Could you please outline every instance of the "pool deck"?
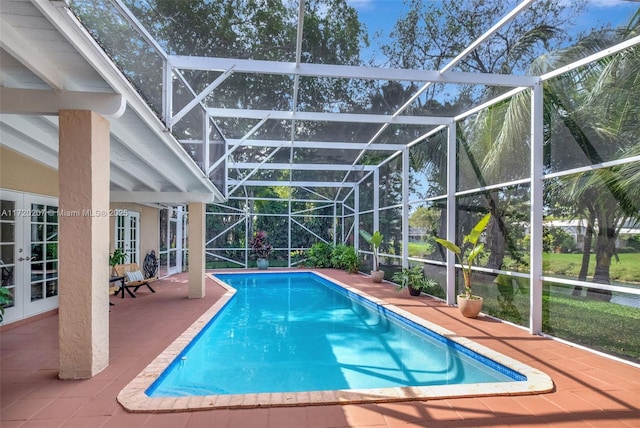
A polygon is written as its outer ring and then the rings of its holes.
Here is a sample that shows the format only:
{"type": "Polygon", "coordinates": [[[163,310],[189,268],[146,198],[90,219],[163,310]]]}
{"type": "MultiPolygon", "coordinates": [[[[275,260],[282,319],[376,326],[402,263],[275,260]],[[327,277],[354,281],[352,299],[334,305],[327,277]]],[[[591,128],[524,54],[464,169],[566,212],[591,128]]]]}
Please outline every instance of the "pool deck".
{"type": "Polygon", "coordinates": [[[155,294],[140,290],[136,299],[111,296],[110,331],[110,366],[91,380],[77,381],[57,380],[58,362],[57,314],[0,329],[0,424],[1,428],[24,427],[194,427],[287,428],[370,427],[374,428],[417,427],[640,427],[640,369],[549,339],[528,334],[525,330],[484,317],[473,320],[462,318],[457,309],[425,297],[414,298],[403,292],[398,294],[390,284],[373,284],[368,277],[324,268],[323,274],[362,290],[455,333],[546,373],[555,383],[555,391],[538,395],[461,398],[385,403],[351,404],[243,409],[225,409],[172,413],[129,413],[115,400],[120,391],[226,293],[210,279],[207,283],[207,296],[203,299],[187,300],[187,276],[183,273],[158,282],[155,294]]]}

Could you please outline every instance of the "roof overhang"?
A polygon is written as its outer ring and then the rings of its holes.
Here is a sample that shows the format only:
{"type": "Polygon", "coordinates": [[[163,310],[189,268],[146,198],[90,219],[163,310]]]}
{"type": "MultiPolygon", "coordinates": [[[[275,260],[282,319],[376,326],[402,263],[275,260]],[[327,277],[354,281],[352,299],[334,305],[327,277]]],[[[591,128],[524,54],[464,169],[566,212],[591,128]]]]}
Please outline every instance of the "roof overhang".
{"type": "Polygon", "coordinates": [[[165,203],[205,202],[222,201],[223,196],[198,165],[186,152],[137,92],[70,11],[64,1],[35,1],[24,0],[0,3],[0,85],[0,144],[53,168],[58,169],[58,112],[63,109],[91,110],[105,117],[111,123],[111,200],[124,202],[165,203]]]}

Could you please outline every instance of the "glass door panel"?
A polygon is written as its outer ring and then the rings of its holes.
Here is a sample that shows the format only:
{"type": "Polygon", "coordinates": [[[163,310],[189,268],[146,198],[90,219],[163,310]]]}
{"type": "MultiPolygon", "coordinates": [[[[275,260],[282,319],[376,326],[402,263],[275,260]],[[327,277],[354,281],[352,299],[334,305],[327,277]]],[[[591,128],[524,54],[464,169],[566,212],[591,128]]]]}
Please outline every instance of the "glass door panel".
{"type": "Polygon", "coordinates": [[[57,199],[1,189],[0,194],[0,273],[1,285],[9,290],[14,302],[5,306],[4,323],[16,321],[32,315],[44,312],[58,307],[58,208],[57,199]]]}
{"type": "Polygon", "coordinates": [[[58,210],[57,203],[47,198],[26,195],[25,199],[30,215],[27,219],[30,241],[28,246],[30,254],[26,250],[24,256],[18,258],[18,261],[23,261],[27,267],[28,273],[24,280],[28,285],[28,301],[25,307],[25,316],[42,312],[58,306],[58,210]]]}
{"type": "Polygon", "coordinates": [[[16,242],[17,237],[16,230],[16,200],[10,199],[12,195],[8,195],[3,192],[0,201],[0,285],[8,289],[11,297],[12,301],[4,306],[5,310],[5,320],[11,320],[16,317],[16,284],[15,280],[16,276],[16,255],[17,251],[16,242]]]}
{"type": "Polygon", "coordinates": [[[185,237],[184,220],[185,212],[182,206],[166,208],[160,209],[160,229],[159,233],[160,243],[159,266],[159,277],[171,275],[182,271],[186,264],[184,258],[184,235],[185,237]]]}
{"type": "Polygon", "coordinates": [[[139,251],[139,213],[131,213],[128,217],[128,244],[127,249],[129,256],[129,260],[134,261],[139,264],[140,260],[139,251]]]}
{"type": "Polygon", "coordinates": [[[122,210],[127,213],[124,215],[117,215],[115,218],[115,227],[114,248],[123,248],[127,256],[124,263],[140,263],[139,256],[139,236],[140,232],[139,223],[139,219],[140,213],[122,210]]]}

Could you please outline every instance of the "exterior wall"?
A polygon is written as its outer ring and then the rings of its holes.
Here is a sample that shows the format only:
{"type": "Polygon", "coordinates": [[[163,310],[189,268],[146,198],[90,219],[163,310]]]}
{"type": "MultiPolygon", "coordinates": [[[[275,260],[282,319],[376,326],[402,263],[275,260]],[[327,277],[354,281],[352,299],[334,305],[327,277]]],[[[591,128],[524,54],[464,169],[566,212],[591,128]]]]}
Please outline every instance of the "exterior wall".
{"type": "MultiPolygon", "coordinates": [[[[5,147],[0,146],[0,188],[54,197],[59,197],[58,174],[57,170],[33,160],[5,147]]],[[[152,249],[159,253],[159,209],[134,203],[110,203],[110,209],[125,209],[140,213],[140,249],[142,257],[152,249]]],[[[113,251],[114,221],[110,220],[110,250],[113,251]]]]}
{"type": "MultiPolygon", "coordinates": [[[[152,250],[159,254],[159,209],[154,207],[132,203],[110,203],[110,210],[125,210],[140,213],[140,257],[142,262],[146,254],[152,250]]],[[[114,251],[115,222],[114,218],[110,219],[110,251],[114,251]]]]}
{"type": "Polygon", "coordinates": [[[58,182],[58,173],[55,169],[33,160],[5,147],[0,146],[0,188],[55,197],[59,197],[58,182]]]}

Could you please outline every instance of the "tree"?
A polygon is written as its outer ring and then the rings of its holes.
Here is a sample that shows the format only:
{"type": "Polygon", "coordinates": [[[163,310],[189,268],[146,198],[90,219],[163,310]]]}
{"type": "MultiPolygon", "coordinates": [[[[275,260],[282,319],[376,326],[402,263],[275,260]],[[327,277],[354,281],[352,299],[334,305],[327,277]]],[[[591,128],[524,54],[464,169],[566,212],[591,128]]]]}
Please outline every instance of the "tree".
{"type": "MultiPolygon", "coordinates": [[[[282,61],[295,61],[298,4],[285,0],[124,0],[125,4],[167,54],[282,61]]],[[[100,43],[155,110],[162,117],[162,90],[163,62],[161,56],[107,4],[86,0],[75,0],[73,8],[100,43]]],[[[305,2],[304,34],[301,62],[358,65],[360,48],[368,43],[364,30],[358,19],[356,10],[344,0],[310,0],[305,2]]],[[[208,106],[226,108],[289,109],[293,102],[293,80],[288,76],[267,74],[235,73],[204,100],[208,106]]],[[[336,108],[335,100],[346,100],[339,108],[348,110],[360,99],[361,90],[345,80],[300,78],[296,103],[303,110],[326,111],[336,108]]],[[[206,116],[202,110],[195,108],[171,129],[179,139],[202,140],[206,116]]],[[[213,138],[241,138],[256,124],[255,120],[217,118],[216,123],[222,134],[213,138]]],[[[289,139],[292,131],[290,121],[268,120],[253,136],[258,138],[289,139]]],[[[181,69],[181,74],[195,92],[200,92],[219,76],[220,72],[181,69]]],[[[176,113],[193,98],[192,92],[177,78],[173,85],[173,109],[176,113]]],[[[238,149],[233,155],[239,160],[260,161],[275,150],[266,148],[238,149]]],[[[302,138],[327,131],[331,125],[319,122],[310,122],[296,128],[302,138]]],[[[203,145],[185,147],[196,161],[203,162],[203,145]]],[[[275,154],[289,160],[288,149],[275,154]]]]}
{"type": "MultiPolygon", "coordinates": [[[[382,50],[391,65],[396,67],[440,70],[510,10],[510,4],[499,0],[479,0],[428,2],[408,0],[409,10],[399,19],[390,35],[391,42],[382,46],[382,50]]],[[[526,10],[460,61],[455,68],[460,71],[509,74],[526,70],[531,61],[547,50],[557,47],[570,38],[562,29],[586,6],[584,1],[568,2],[545,0],[526,10]]],[[[506,104],[502,104],[503,111],[491,117],[480,117],[484,134],[475,136],[472,130],[480,127],[470,120],[458,128],[458,145],[461,149],[459,156],[466,165],[458,163],[459,183],[470,180],[478,187],[507,180],[508,174],[518,174],[520,178],[528,172],[524,168],[507,170],[503,166],[507,164],[504,152],[500,155],[501,167],[491,169],[485,160],[500,129],[500,116],[504,117],[506,104]]],[[[521,189],[515,189],[507,200],[501,201],[499,191],[486,192],[476,200],[468,201],[459,210],[462,214],[470,207],[484,206],[493,216],[487,231],[488,239],[487,245],[491,251],[489,266],[501,269],[507,248],[516,259],[522,260],[516,246],[516,239],[508,235],[506,202],[523,204],[527,194],[521,189]]],[[[442,89],[442,85],[431,85],[423,101],[419,98],[408,110],[453,115],[483,98],[490,98],[496,94],[496,88],[480,89],[463,85],[444,103],[434,97],[442,89]]],[[[426,163],[421,169],[429,168],[434,176],[442,178],[446,162],[426,163]]],[[[520,162],[523,158],[513,151],[512,156],[520,162]]],[[[460,221],[473,222],[472,217],[460,221]]]]}
{"type": "MultiPolygon", "coordinates": [[[[640,145],[637,140],[640,88],[637,71],[640,66],[640,49],[635,45],[620,53],[606,57],[547,81],[544,88],[545,140],[545,169],[551,172],[633,157],[640,152],[640,145]]],[[[612,259],[616,257],[615,242],[621,227],[629,221],[636,223],[640,220],[640,174],[635,161],[549,179],[545,186],[545,200],[550,208],[561,207],[562,212],[588,218],[587,231],[595,232],[596,265],[593,282],[608,284],[610,280],[609,271],[612,259]]],[[[640,29],[640,11],[625,28],[594,32],[570,47],[540,58],[532,64],[530,73],[536,75],[603,49],[637,34],[640,29]]],[[[486,159],[500,160],[501,154],[519,150],[513,145],[522,145],[522,136],[519,132],[520,115],[528,110],[529,94],[522,93],[512,97],[491,153],[486,159]]],[[[588,295],[606,300],[610,298],[610,291],[589,290],[588,295]]],[[[580,274],[586,276],[589,258],[586,252],[580,274]]]]}
{"type": "MultiPolygon", "coordinates": [[[[390,35],[390,42],[382,45],[381,49],[391,66],[403,68],[437,70],[442,68],[487,30],[512,8],[512,4],[501,0],[445,0],[437,2],[426,2],[419,0],[405,0],[409,10],[397,20],[390,35]]],[[[563,30],[585,6],[585,0],[569,2],[554,0],[543,0],[528,8],[512,21],[503,27],[491,39],[480,45],[455,67],[460,71],[509,74],[515,71],[524,71],[528,65],[544,51],[553,49],[570,38],[563,30]]],[[[454,104],[464,105],[467,101],[476,101],[478,97],[494,94],[464,86],[456,94],[454,104]]],[[[425,107],[430,108],[437,101],[433,95],[437,90],[437,85],[433,85],[425,107]]]]}

